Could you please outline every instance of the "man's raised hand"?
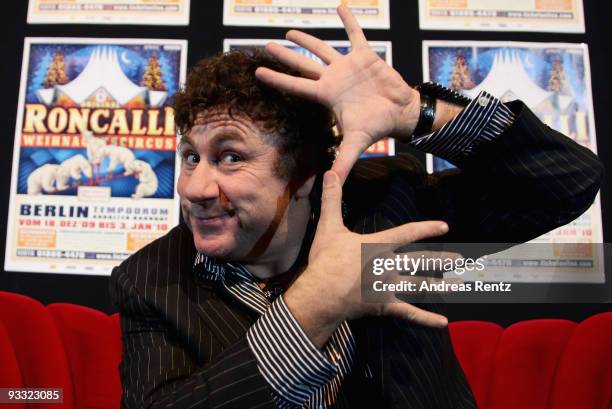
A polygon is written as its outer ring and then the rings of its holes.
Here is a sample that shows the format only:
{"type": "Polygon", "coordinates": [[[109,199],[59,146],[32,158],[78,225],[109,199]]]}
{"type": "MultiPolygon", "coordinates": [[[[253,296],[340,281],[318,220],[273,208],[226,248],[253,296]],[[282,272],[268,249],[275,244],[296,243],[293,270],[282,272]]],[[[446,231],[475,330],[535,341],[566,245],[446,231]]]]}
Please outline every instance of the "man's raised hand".
{"type": "Polygon", "coordinates": [[[370,48],[358,22],[346,6],[342,5],[338,7],[338,14],[342,20],[352,46],[351,52],[346,55],[341,54],[322,40],[300,31],[292,30],[287,33],[286,38],[310,51],[327,64],[323,66],[305,56],[274,43],[269,43],[266,47],[266,51],[283,63],[301,73],[303,78],[276,72],[264,67],[257,68],[256,77],[271,86],[289,93],[321,103],[333,111],[343,137],[336,160],[332,168],[338,175],[343,183],[360,154],[372,144],[382,138],[391,136],[399,138],[410,137],[418,121],[420,100],[418,92],[411,88],[393,68],[388,65],[370,48]]]}

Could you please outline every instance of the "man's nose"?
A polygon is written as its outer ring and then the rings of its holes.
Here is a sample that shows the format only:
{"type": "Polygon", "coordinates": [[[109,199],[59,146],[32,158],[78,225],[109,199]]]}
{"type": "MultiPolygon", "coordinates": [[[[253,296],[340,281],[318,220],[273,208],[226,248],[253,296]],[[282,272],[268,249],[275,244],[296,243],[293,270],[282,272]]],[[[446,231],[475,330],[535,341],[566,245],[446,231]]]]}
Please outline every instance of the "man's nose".
{"type": "Polygon", "coordinates": [[[218,186],[216,169],[212,166],[204,161],[200,161],[196,167],[189,176],[181,174],[181,178],[184,178],[183,183],[178,183],[182,188],[179,194],[187,199],[191,202],[200,202],[217,199],[219,196],[219,186],[218,186]]]}

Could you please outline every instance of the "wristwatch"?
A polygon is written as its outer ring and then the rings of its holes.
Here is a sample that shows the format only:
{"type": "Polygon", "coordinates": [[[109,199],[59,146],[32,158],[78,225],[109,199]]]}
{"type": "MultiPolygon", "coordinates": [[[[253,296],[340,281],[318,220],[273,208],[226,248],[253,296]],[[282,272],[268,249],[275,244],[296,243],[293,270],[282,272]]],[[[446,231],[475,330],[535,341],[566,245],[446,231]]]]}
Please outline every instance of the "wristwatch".
{"type": "Polygon", "coordinates": [[[436,112],[436,101],[439,99],[457,105],[464,107],[468,105],[471,99],[455,91],[445,87],[440,84],[433,82],[427,82],[414,87],[420,94],[420,113],[418,122],[413,133],[412,138],[419,137],[431,133],[436,112]]]}

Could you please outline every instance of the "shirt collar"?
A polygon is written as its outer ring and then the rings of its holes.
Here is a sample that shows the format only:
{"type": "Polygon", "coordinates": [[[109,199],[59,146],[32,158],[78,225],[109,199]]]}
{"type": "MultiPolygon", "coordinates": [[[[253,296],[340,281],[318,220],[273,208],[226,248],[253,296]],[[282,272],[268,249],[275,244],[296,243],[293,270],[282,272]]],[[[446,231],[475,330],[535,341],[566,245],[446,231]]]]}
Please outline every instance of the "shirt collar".
{"type": "Polygon", "coordinates": [[[216,281],[224,281],[230,275],[243,281],[249,281],[256,282],[257,280],[245,267],[238,263],[232,262],[225,262],[198,252],[194,262],[194,271],[197,276],[202,279],[216,281]]]}

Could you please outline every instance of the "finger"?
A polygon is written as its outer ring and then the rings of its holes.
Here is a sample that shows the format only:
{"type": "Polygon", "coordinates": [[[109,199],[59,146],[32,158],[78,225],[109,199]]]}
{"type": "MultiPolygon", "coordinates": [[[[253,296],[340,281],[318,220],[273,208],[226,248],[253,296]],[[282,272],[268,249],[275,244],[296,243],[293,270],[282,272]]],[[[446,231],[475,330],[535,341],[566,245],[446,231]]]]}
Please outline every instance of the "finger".
{"type": "Polygon", "coordinates": [[[343,56],[341,54],[328,44],[321,40],[313,36],[297,30],[290,30],[286,35],[287,39],[305,48],[323,60],[326,64],[330,64],[334,60],[343,56]]]}
{"type": "Polygon", "coordinates": [[[357,20],[350,10],[346,5],[340,5],[337,9],[338,14],[342,21],[350,41],[353,49],[364,47],[368,47],[367,40],[357,20]]]}
{"type": "Polygon", "coordinates": [[[350,137],[345,136],[343,141],[338,148],[338,153],[332,166],[332,170],[337,173],[342,184],[344,183],[353,166],[360,156],[364,149],[358,142],[350,142],[350,137]]]}
{"type": "Polygon", "coordinates": [[[272,87],[291,94],[297,96],[312,100],[316,100],[317,93],[315,81],[309,79],[297,77],[274,71],[265,67],[258,67],[255,72],[257,78],[266,84],[272,87]]]}
{"type": "Polygon", "coordinates": [[[333,171],[328,171],[324,174],[321,204],[321,209],[319,223],[325,226],[332,226],[339,225],[344,226],[342,220],[341,200],[342,196],[342,189],[340,181],[337,174],[333,171]]]}
{"type": "Polygon", "coordinates": [[[396,243],[401,245],[410,243],[432,237],[436,237],[444,234],[448,232],[448,225],[442,221],[424,221],[422,222],[415,222],[409,223],[390,229],[380,232],[372,234],[370,239],[380,243],[396,243]]]}
{"type": "Polygon", "coordinates": [[[277,59],[284,64],[300,72],[308,78],[317,80],[320,77],[324,67],[312,59],[280,45],[272,42],[266,45],[266,52],[277,59]]]}
{"type": "Polygon", "coordinates": [[[399,303],[395,303],[385,304],[383,310],[383,314],[407,320],[414,323],[425,326],[437,328],[443,328],[447,326],[448,322],[447,318],[442,315],[421,309],[410,304],[397,302],[399,303]]]}

